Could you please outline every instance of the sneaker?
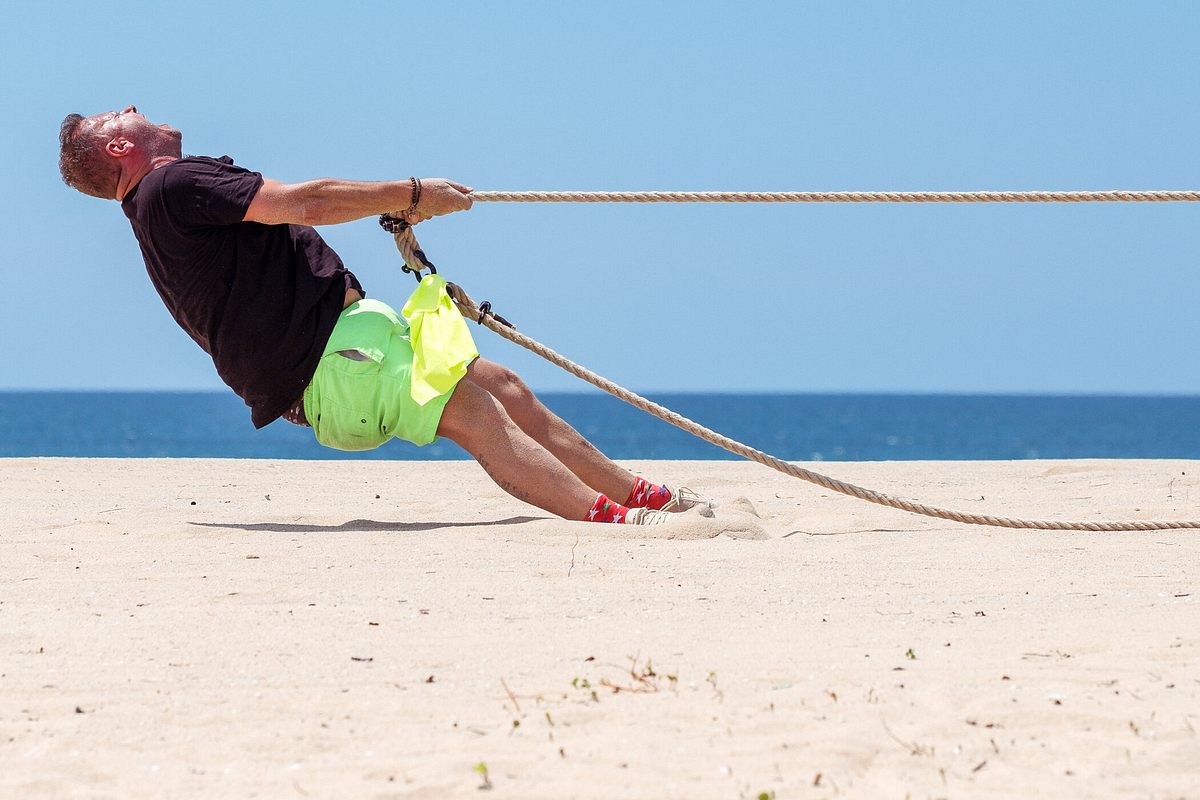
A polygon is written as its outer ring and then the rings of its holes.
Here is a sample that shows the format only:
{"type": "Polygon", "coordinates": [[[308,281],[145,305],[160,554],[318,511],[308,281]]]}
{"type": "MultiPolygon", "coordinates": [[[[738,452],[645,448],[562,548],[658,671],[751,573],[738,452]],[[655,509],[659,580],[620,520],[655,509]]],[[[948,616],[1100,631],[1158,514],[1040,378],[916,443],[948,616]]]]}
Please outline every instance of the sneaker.
{"type": "Polygon", "coordinates": [[[657,525],[666,524],[672,521],[674,515],[663,511],[643,507],[630,510],[625,519],[625,524],[638,525],[657,525]]]}
{"type": "Polygon", "coordinates": [[[671,494],[671,499],[662,507],[661,511],[672,512],[681,512],[697,506],[704,506],[711,510],[715,506],[711,500],[686,487],[681,486],[677,488],[667,487],[671,494]]]}

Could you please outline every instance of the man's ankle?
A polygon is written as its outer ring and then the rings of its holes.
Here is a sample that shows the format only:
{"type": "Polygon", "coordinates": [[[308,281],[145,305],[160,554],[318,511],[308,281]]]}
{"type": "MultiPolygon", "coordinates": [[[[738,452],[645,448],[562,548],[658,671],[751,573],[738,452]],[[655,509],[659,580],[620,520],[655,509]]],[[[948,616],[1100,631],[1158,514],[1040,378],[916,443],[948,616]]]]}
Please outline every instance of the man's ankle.
{"type": "Polygon", "coordinates": [[[615,523],[624,523],[630,510],[627,506],[613,502],[602,493],[597,496],[596,501],[583,517],[584,521],[615,523]]]}
{"type": "Polygon", "coordinates": [[[644,507],[656,510],[660,509],[670,501],[672,496],[671,491],[664,486],[653,484],[640,476],[635,476],[634,484],[625,503],[628,508],[639,508],[644,507]]]}

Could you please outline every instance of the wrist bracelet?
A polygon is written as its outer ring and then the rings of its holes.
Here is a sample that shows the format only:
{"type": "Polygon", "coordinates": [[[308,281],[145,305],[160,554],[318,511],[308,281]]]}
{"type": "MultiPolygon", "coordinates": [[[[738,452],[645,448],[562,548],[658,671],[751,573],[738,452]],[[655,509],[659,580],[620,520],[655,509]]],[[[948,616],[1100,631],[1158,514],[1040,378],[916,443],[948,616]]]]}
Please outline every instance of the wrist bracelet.
{"type": "Polygon", "coordinates": [[[410,214],[415,213],[419,203],[421,192],[421,182],[419,178],[410,176],[411,192],[411,203],[406,212],[410,214]]]}

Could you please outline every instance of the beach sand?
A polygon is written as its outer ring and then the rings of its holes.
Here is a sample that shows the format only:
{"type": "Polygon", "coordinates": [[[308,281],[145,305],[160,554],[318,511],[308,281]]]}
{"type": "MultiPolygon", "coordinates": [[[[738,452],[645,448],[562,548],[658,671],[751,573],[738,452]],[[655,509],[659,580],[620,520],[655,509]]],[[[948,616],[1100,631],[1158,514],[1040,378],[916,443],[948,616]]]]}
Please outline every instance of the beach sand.
{"type": "MultiPolygon", "coordinates": [[[[711,521],[694,514],[673,527],[637,528],[564,522],[507,497],[471,462],[19,459],[0,461],[0,796],[7,798],[313,797],[698,798],[921,797],[1200,797],[1200,532],[1046,533],[971,527],[916,517],[836,495],[752,464],[737,462],[628,462],[653,480],[681,481],[723,502],[711,521]]],[[[811,464],[827,474],[913,499],[967,511],[1061,519],[1175,519],[1200,517],[1200,463],[1180,461],[811,464]]]]}

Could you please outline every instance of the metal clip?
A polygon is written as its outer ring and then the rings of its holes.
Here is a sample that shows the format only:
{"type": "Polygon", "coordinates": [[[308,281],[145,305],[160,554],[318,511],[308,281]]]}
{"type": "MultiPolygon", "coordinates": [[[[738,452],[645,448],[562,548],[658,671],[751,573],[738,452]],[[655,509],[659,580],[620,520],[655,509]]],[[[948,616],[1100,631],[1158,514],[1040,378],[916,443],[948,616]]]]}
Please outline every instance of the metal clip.
{"type": "MultiPolygon", "coordinates": [[[[379,218],[379,223],[384,230],[395,235],[400,234],[412,227],[407,221],[384,213],[379,218]]],[[[413,250],[413,254],[431,274],[437,274],[437,269],[427,258],[420,248],[416,246],[413,250]]],[[[422,270],[411,268],[406,262],[402,267],[402,273],[412,273],[419,284],[422,279],[422,270]]]]}

